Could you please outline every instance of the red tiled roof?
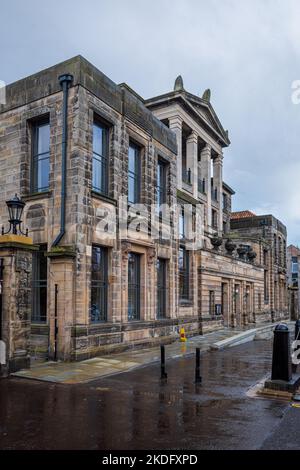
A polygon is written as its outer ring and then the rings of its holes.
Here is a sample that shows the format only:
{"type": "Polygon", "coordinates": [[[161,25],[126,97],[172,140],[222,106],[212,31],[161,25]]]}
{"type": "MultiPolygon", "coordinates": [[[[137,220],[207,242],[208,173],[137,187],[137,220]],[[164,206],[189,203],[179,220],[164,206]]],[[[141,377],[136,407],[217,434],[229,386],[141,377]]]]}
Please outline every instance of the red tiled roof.
{"type": "Polygon", "coordinates": [[[300,256],[300,249],[297,247],[293,245],[289,245],[287,249],[287,250],[291,257],[292,256],[300,256]]]}
{"type": "Polygon", "coordinates": [[[248,210],[244,210],[246,211],[242,211],[232,212],[230,217],[232,218],[230,219],[241,219],[251,217],[255,217],[256,215],[256,214],[248,210]]]}

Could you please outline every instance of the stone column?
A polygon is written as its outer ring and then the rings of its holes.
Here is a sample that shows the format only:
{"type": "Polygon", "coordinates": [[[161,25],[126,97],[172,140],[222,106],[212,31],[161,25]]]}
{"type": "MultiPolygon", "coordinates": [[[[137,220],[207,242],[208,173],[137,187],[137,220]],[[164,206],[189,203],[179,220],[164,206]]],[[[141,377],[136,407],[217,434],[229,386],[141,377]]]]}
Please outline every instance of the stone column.
{"type": "Polygon", "coordinates": [[[195,131],[192,131],[190,135],[187,140],[187,167],[191,169],[191,180],[192,186],[193,196],[196,200],[198,197],[198,137],[195,131]]]}
{"type": "Polygon", "coordinates": [[[2,289],[0,300],[2,302],[1,315],[1,343],[1,350],[5,352],[6,357],[1,359],[0,376],[6,376],[10,373],[15,372],[21,369],[30,367],[30,336],[32,293],[32,253],[37,249],[32,243],[32,238],[15,235],[0,236],[0,256],[3,260],[3,276],[2,289]]]}
{"type": "Polygon", "coordinates": [[[223,203],[222,199],[223,191],[222,185],[223,185],[223,155],[219,155],[214,159],[213,164],[213,175],[214,187],[217,188],[218,211],[218,227],[219,233],[221,236],[223,229],[223,203]]]}
{"type": "MultiPolygon", "coordinates": [[[[49,355],[50,358],[55,358],[65,361],[74,360],[76,357],[77,342],[76,322],[76,298],[74,286],[75,282],[74,277],[74,261],[76,257],[76,253],[70,250],[69,252],[63,250],[56,252],[49,252],[50,266],[49,270],[50,274],[49,284],[48,309],[50,332],[49,344],[50,342],[49,355]],[[55,292],[55,285],[57,285],[57,295],[55,292]]],[[[82,285],[84,292],[84,297],[87,297],[86,287],[82,285]]],[[[80,323],[80,318],[77,322],[80,323]]]]}
{"type": "Polygon", "coordinates": [[[169,119],[169,128],[176,134],[178,150],[177,159],[177,187],[178,189],[182,189],[182,120],[179,116],[175,116],[170,118],[169,119]]]}
{"type": "Polygon", "coordinates": [[[212,219],[211,215],[212,210],[211,201],[211,147],[207,144],[201,154],[201,161],[202,175],[205,180],[205,190],[207,198],[207,215],[206,219],[207,221],[207,225],[206,229],[211,229],[212,219]]]}

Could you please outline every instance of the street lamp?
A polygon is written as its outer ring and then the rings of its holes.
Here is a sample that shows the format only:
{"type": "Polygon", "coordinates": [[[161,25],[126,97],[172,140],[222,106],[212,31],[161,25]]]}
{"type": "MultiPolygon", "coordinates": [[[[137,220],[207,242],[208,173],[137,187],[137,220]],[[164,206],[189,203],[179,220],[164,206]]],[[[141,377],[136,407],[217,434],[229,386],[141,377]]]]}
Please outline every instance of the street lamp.
{"type": "Polygon", "coordinates": [[[28,228],[25,233],[22,232],[21,227],[22,220],[21,219],[25,205],[25,203],[16,194],[13,198],[7,201],[6,200],[6,204],[8,209],[9,217],[9,227],[8,231],[4,232],[4,228],[2,225],[2,235],[9,234],[10,232],[15,235],[19,234],[23,235],[28,236],[28,228]]]}

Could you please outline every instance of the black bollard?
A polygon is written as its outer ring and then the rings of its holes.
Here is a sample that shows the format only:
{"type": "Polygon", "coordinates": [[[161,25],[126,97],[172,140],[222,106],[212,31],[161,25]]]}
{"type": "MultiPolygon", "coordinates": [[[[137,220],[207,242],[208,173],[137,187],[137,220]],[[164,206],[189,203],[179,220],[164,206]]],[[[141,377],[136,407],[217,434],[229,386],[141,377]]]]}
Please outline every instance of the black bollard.
{"type": "Polygon", "coordinates": [[[202,377],[200,375],[200,348],[196,348],[196,359],[195,376],[195,383],[201,383],[202,381],[202,377]]]}
{"type": "Polygon", "coordinates": [[[167,374],[165,370],[165,346],[163,345],[161,345],[161,379],[167,379],[167,374]]]}
{"type": "Polygon", "coordinates": [[[292,378],[292,373],[290,347],[290,339],[289,330],[286,324],[280,324],[275,327],[274,333],[273,350],[272,365],[272,373],[271,380],[280,380],[289,382],[292,378]]]}
{"type": "MultiPolygon", "coordinates": [[[[295,338],[294,336],[295,341],[300,341],[300,320],[298,319],[295,323],[295,338]]],[[[292,372],[295,373],[296,373],[297,369],[297,364],[292,364],[292,372]]],[[[300,346],[298,346],[294,349],[293,353],[296,355],[299,354],[295,351],[298,351],[300,348],[300,346]]]]}

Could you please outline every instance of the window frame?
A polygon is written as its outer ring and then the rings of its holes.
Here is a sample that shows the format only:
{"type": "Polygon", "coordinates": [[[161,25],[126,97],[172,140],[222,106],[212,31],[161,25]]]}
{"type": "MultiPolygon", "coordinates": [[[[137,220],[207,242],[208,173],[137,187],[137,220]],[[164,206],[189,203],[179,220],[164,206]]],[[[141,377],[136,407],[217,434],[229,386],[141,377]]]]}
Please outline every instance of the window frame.
{"type": "Polygon", "coordinates": [[[157,273],[157,296],[156,317],[158,320],[167,318],[167,301],[168,295],[167,278],[168,266],[167,259],[162,258],[158,256],[157,261],[156,269],[157,273]],[[161,273],[163,280],[162,284],[160,284],[160,280],[159,271],[162,266],[162,273],[161,273]],[[159,309],[160,304],[159,302],[159,298],[162,299],[162,309],[163,311],[161,315],[161,309],[159,309]]]}
{"type": "Polygon", "coordinates": [[[133,322],[141,320],[141,254],[133,252],[128,252],[128,274],[127,285],[128,295],[127,316],[128,322],[133,322]],[[130,258],[131,256],[135,261],[135,282],[132,284],[129,280],[130,258]],[[129,301],[131,289],[133,289],[134,295],[134,301],[135,315],[133,316],[129,315],[130,301],[129,301]]]}
{"type": "Polygon", "coordinates": [[[50,116],[48,114],[36,118],[32,120],[30,124],[31,140],[31,157],[30,180],[30,189],[31,193],[44,193],[49,191],[50,185],[50,158],[51,136],[50,116]],[[46,152],[38,153],[39,137],[38,129],[47,125],[49,128],[49,150],[46,152]],[[39,162],[44,160],[48,160],[48,185],[40,188],[38,186],[39,173],[38,169],[39,162]],[[45,158],[44,155],[49,155],[45,158]],[[41,158],[39,157],[44,156],[41,158]]]}
{"type": "Polygon", "coordinates": [[[32,301],[31,324],[48,324],[48,313],[47,308],[48,304],[47,300],[48,292],[48,262],[47,258],[45,254],[48,250],[47,244],[45,243],[39,245],[39,250],[33,253],[32,280],[32,301]],[[45,289],[45,314],[41,315],[40,307],[41,293],[41,289],[45,289]],[[43,260],[45,263],[46,275],[46,279],[40,279],[41,267],[41,263],[43,260]],[[40,311],[37,313],[37,309],[40,311]]]}
{"type": "Polygon", "coordinates": [[[141,165],[142,147],[134,141],[130,139],[128,149],[128,161],[127,170],[128,188],[127,195],[128,205],[139,204],[141,201],[141,165]],[[130,148],[135,150],[134,172],[129,169],[129,156],[130,148]],[[129,200],[129,181],[131,177],[134,181],[134,201],[129,200]]]}
{"type": "Polygon", "coordinates": [[[179,246],[178,261],[179,289],[179,302],[190,302],[190,282],[189,284],[191,267],[190,264],[190,254],[189,250],[187,250],[185,246],[179,246]],[[182,257],[183,261],[183,268],[180,267],[180,254],[181,250],[183,253],[182,257]],[[183,290],[181,287],[181,283],[183,280],[183,290]]]}
{"type": "Polygon", "coordinates": [[[91,270],[90,306],[89,313],[89,320],[91,324],[97,324],[106,323],[108,320],[108,276],[109,254],[109,248],[101,245],[93,244],[92,247],[91,270]],[[95,296],[99,296],[102,308],[103,306],[103,313],[102,315],[99,309],[99,320],[92,320],[92,311],[93,289],[100,291],[100,296],[98,291],[95,296]],[[96,270],[94,270],[94,264],[93,262],[94,250],[100,250],[101,254],[101,258],[96,270]],[[96,272],[102,272],[103,277],[102,280],[93,279],[93,274],[96,272]]]}
{"type": "Polygon", "coordinates": [[[92,191],[98,194],[105,196],[109,196],[109,176],[110,148],[110,141],[111,125],[110,125],[98,116],[94,115],[93,123],[92,128],[93,128],[92,137],[92,191]],[[95,135],[94,128],[97,127],[102,128],[102,137],[105,130],[105,142],[102,141],[102,153],[103,151],[103,146],[106,150],[106,155],[101,155],[94,151],[94,143],[95,135]],[[96,161],[101,167],[101,185],[99,186],[94,185],[94,176],[95,174],[94,169],[94,165],[96,161]],[[103,166],[104,168],[105,171],[103,171],[103,166]]]}
{"type": "Polygon", "coordinates": [[[162,212],[159,210],[161,206],[162,205],[167,203],[167,180],[168,164],[160,158],[158,158],[157,165],[156,189],[156,201],[159,212],[162,212]],[[160,174],[160,184],[158,184],[158,177],[160,174]]]}

